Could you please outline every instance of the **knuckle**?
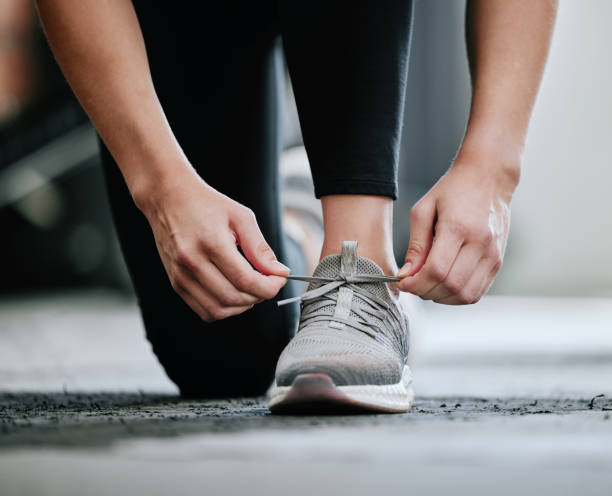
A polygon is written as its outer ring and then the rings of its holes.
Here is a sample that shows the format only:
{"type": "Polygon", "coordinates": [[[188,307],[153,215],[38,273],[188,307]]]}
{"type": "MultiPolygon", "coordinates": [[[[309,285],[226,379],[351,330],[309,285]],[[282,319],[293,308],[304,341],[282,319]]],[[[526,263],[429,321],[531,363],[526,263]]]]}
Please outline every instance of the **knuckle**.
{"type": "Polygon", "coordinates": [[[424,255],[425,251],[425,247],[420,243],[416,241],[411,241],[409,244],[407,251],[407,259],[411,256],[420,256],[424,255]]]}
{"type": "Polygon", "coordinates": [[[453,294],[457,294],[461,295],[461,292],[464,286],[464,285],[463,281],[457,278],[449,278],[449,279],[445,281],[444,285],[447,290],[453,294]]]}
{"type": "Polygon", "coordinates": [[[491,244],[488,251],[488,255],[491,260],[495,262],[501,261],[502,257],[502,255],[501,250],[498,243],[491,243],[491,244]]]}
{"type": "Polygon", "coordinates": [[[258,254],[263,257],[267,257],[274,256],[274,253],[271,247],[266,243],[262,241],[262,242],[258,243],[256,250],[257,254],[258,254]]]}
{"type": "Polygon", "coordinates": [[[250,220],[254,220],[256,219],[256,215],[254,211],[251,209],[247,207],[244,207],[243,212],[243,216],[248,219],[250,220]]]}
{"type": "Polygon", "coordinates": [[[266,284],[267,285],[263,285],[259,293],[263,300],[266,300],[274,298],[278,293],[280,291],[280,287],[277,287],[271,284],[270,285],[266,284]]]}
{"type": "Polygon", "coordinates": [[[462,294],[458,294],[457,296],[457,300],[459,304],[464,305],[469,304],[469,300],[467,297],[467,295],[462,294]]]}
{"type": "Polygon", "coordinates": [[[242,206],[239,210],[238,213],[238,220],[245,223],[256,222],[256,216],[253,210],[247,207],[242,206]]]}
{"type": "Polygon", "coordinates": [[[182,283],[180,276],[179,278],[176,274],[172,274],[169,278],[171,286],[176,293],[182,294],[184,291],[182,283]]]}
{"type": "Polygon", "coordinates": [[[208,236],[203,236],[200,240],[199,244],[203,250],[209,253],[219,253],[222,249],[221,243],[217,237],[213,235],[208,236]]]}
{"type": "Polygon", "coordinates": [[[222,305],[227,306],[237,306],[240,302],[240,297],[238,293],[234,291],[228,290],[221,293],[219,299],[222,305]]]}
{"type": "Polygon", "coordinates": [[[196,307],[191,307],[200,317],[202,320],[208,323],[212,322],[213,320],[208,311],[205,307],[201,306],[202,307],[194,308],[196,307]]]}
{"type": "Polygon", "coordinates": [[[264,290],[264,295],[266,299],[270,299],[275,297],[278,293],[280,290],[280,288],[273,287],[269,287],[264,290]]]}
{"type": "Polygon", "coordinates": [[[235,282],[235,286],[240,290],[246,292],[251,292],[254,287],[254,282],[253,278],[251,274],[247,272],[244,272],[239,274],[236,278],[235,282]]]}
{"type": "Polygon", "coordinates": [[[188,247],[182,244],[177,244],[176,249],[176,262],[180,265],[188,268],[192,268],[193,266],[192,254],[188,247]]]}
{"type": "Polygon", "coordinates": [[[495,274],[497,274],[501,269],[503,264],[503,260],[500,258],[498,258],[495,262],[493,266],[492,272],[495,274]]]}
{"type": "Polygon", "coordinates": [[[229,308],[217,307],[212,314],[216,321],[225,319],[234,315],[241,313],[247,309],[240,308],[229,308]]]}
{"type": "Polygon", "coordinates": [[[223,319],[225,316],[222,307],[216,305],[209,308],[208,309],[208,313],[213,320],[215,321],[223,319]]]}
{"type": "Polygon", "coordinates": [[[474,239],[480,246],[486,247],[490,245],[493,239],[493,235],[489,229],[476,229],[474,232],[474,239]]]}
{"type": "Polygon", "coordinates": [[[446,269],[442,266],[438,264],[432,264],[429,269],[429,273],[431,277],[431,278],[438,282],[440,282],[444,281],[447,275],[447,273],[446,269]]]}
{"type": "Polygon", "coordinates": [[[480,296],[467,291],[463,291],[458,294],[458,299],[460,303],[466,305],[473,304],[479,301],[480,297],[480,296]]]}
{"type": "Polygon", "coordinates": [[[465,221],[461,220],[450,221],[450,231],[455,235],[460,238],[464,238],[468,236],[471,230],[469,225],[465,221]]]}
{"type": "Polygon", "coordinates": [[[410,212],[410,216],[411,220],[413,219],[418,220],[424,217],[429,209],[428,203],[422,200],[417,202],[411,207],[410,212]]]}
{"type": "Polygon", "coordinates": [[[493,244],[489,249],[488,254],[486,258],[492,265],[492,272],[497,273],[501,268],[503,264],[503,256],[499,247],[497,244],[493,244]]]}

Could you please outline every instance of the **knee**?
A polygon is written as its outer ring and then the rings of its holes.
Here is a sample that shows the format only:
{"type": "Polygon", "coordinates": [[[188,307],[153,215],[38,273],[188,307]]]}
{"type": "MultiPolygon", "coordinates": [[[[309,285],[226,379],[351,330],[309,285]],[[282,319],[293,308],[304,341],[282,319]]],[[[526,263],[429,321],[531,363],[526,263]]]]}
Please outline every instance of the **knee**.
{"type": "Polygon", "coordinates": [[[166,319],[162,320],[145,317],[145,327],[154,352],[169,378],[176,384],[183,396],[193,398],[213,398],[255,396],[264,395],[273,380],[278,357],[289,338],[287,323],[280,319],[255,319],[238,316],[229,318],[211,325],[201,321],[197,317],[170,323],[166,319]]]}

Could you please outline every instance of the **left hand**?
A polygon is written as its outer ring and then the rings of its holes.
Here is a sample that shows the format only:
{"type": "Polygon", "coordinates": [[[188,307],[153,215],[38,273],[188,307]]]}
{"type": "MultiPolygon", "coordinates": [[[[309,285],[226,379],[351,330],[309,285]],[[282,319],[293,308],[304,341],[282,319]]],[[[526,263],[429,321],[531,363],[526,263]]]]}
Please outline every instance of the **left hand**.
{"type": "Polygon", "coordinates": [[[469,159],[458,157],[452,167],[410,211],[411,228],[409,245],[404,265],[397,275],[403,279],[398,283],[399,289],[442,304],[469,304],[477,302],[491,285],[502,264],[509,229],[511,197],[518,182],[519,166],[507,166],[498,161],[472,155],[469,159]]]}

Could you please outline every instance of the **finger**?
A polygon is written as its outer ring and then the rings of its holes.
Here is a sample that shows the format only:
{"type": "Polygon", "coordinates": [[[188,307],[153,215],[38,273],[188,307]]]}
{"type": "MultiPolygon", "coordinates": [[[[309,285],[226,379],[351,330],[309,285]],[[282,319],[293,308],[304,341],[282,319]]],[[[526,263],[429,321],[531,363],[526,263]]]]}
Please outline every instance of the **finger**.
{"type": "Polygon", "coordinates": [[[455,299],[459,301],[465,296],[465,288],[477,270],[483,258],[482,249],[478,244],[473,243],[464,245],[445,280],[429,294],[424,297],[427,299],[432,299],[437,302],[446,304],[446,300],[455,299]]]}
{"type": "Polygon", "coordinates": [[[260,273],[253,269],[247,260],[239,252],[232,240],[227,240],[211,250],[208,253],[210,259],[220,271],[232,284],[237,290],[247,293],[261,299],[272,299],[287,282],[287,278],[271,275],[267,276],[260,273]]]}
{"type": "MultiPolygon", "coordinates": [[[[213,262],[205,257],[203,252],[182,250],[177,256],[176,261],[178,269],[171,280],[173,287],[179,283],[185,286],[188,280],[192,280],[197,285],[189,284],[193,287],[191,293],[206,309],[218,302],[225,306],[237,306],[252,305],[262,299],[246,293],[242,297],[240,293],[215,266],[213,262]],[[215,302],[207,303],[209,294],[213,295],[215,302]],[[225,301],[232,301],[234,305],[225,305],[225,301]],[[215,288],[213,292],[210,287],[215,288]]],[[[227,235],[225,243],[221,243],[215,247],[207,245],[204,250],[209,252],[217,250],[221,252],[234,251],[238,259],[242,261],[249,270],[254,271],[238,251],[230,235],[227,235]],[[229,245],[229,249],[223,247],[229,245]]]]}
{"type": "Polygon", "coordinates": [[[398,284],[399,290],[410,292],[417,295],[422,296],[426,294],[446,279],[460,251],[464,241],[451,227],[438,224],[436,234],[433,240],[433,244],[425,263],[419,271],[413,276],[403,278],[398,284]]]}
{"type": "Polygon", "coordinates": [[[193,270],[192,277],[223,306],[241,306],[252,305],[261,302],[261,298],[239,290],[230,282],[214,264],[212,261],[208,261],[193,270]]]}
{"type": "Polygon", "coordinates": [[[202,312],[197,312],[205,321],[210,322],[223,319],[241,313],[253,307],[253,304],[239,306],[225,307],[202,287],[196,280],[185,275],[180,280],[177,291],[189,305],[189,302],[195,302],[202,312]]]}
{"type": "Polygon", "coordinates": [[[454,296],[445,298],[438,303],[452,304],[456,305],[474,303],[478,302],[488,290],[499,270],[501,263],[495,262],[497,260],[483,259],[474,273],[472,277],[465,287],[460,297],[454,296]]]}
{"type": "Polygon", "coordinates": [[[237,244],[240,246],[244,254],[249,261],[257,270],[266,275],[286,276],[290,273],[290,269],[278,261],[276,256],[272,249],[268,244],[263,236],[252,211],[246,209],[246,212],[237,217],[232,223],[232,227],[235,231],[237,244]]]}
{"type": "Polygon", "coordinates": [[[488,276],[484,278],[484,282],[480,288],[479,297],[480,298],[486,294],[492,285],[499,271],[499,266],[494,265],[493,269],[489,272],[488,276]]]}
{"type": "Polygon", "coordinates": [[[175,291],[192,310],[203,320],[207,322],[211,322],[214,320],[206,310],[186,289],[182,284],[173,282],[172,286],[175,291]]]}
{"type": "Polygon", "coordinates": [[[398,273],[398,277],[405,277],[415,274],[424,264],[432,245],[434,227],[436,212],[435,203],[418,201],[412,208],[410,212],[410,238],[404,264],[398,273]]]}

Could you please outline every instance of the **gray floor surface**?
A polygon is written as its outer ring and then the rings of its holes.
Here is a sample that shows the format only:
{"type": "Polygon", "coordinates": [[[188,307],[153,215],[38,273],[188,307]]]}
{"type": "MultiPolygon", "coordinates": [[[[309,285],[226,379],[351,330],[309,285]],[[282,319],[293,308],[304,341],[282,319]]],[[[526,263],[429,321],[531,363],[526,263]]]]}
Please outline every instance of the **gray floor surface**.
{"type": "Polygon", "coordinates": [[[476,306],[460,308],[421,304],[418,313],[413,364],[417,400],[411,412],[400,415],[385,415],[280,417],[269,415],[263,398],[197,402],[180,400],[146,344],[135,303],[113,293],[88,292],[5,298],[0,301],[0,495],[145,494],[370,494],[382,491],[451,494],[612,494],[612,300],[488,297],[476,306]]]}

